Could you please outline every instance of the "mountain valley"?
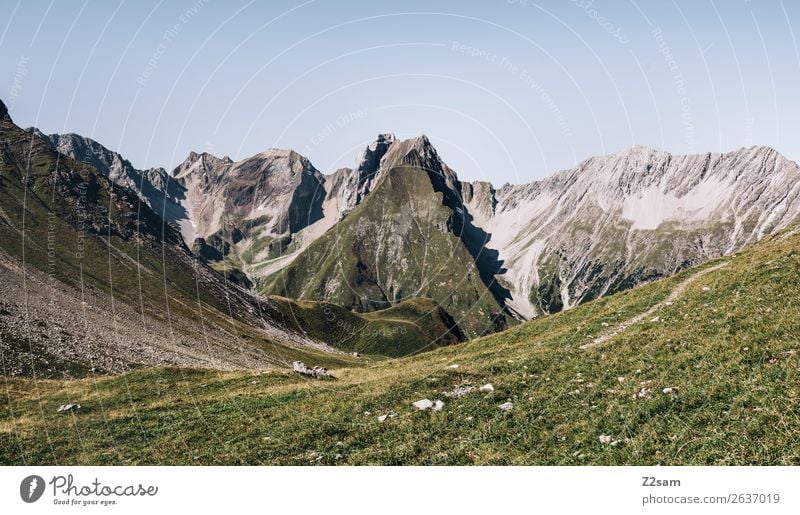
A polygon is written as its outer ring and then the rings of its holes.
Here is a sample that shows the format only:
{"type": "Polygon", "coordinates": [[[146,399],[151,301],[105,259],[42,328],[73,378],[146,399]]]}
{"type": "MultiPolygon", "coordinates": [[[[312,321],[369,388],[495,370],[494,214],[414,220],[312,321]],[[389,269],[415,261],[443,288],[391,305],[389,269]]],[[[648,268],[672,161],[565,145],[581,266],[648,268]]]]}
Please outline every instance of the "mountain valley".
{"type": "Polygon", "coordinates": [[[5,464],[529,464],[798,465],[798,296],[800,292],[800,169],[771,148],[753,147],[723,154],[678,156],[637,145],[521,186],[461,181],[425,136],[402,140],[384,133],[364,149],[353,167],[324,174],[296,151],[270,149],[240,161],[195,152],[174,169],[137,169],[121,155],[88,138],[19,128],[0,102],[0,349],[8,407],[0,412],[0,457],[5,464]],[[323,370],[312,377],[297,370],[323,370]]]}

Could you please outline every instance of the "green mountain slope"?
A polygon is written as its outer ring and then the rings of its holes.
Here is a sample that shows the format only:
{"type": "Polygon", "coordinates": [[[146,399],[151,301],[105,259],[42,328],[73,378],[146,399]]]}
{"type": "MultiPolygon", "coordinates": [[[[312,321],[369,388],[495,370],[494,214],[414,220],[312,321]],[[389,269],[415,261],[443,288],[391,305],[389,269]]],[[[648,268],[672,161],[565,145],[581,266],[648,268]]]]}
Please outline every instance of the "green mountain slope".
{"type": "Polygon", "coordinates": [[[310,337],[344,351],[398,357],[429,350],[463,341],[464,337],[450,316],[432,299],[418,298],[405,301],[383,310],[362,314],[358,314],[334,304],[311,301],[297,301],[282,297],[271,297],[280,307],[285,325],[306,333],[310,337]]]}
{"type": "Polygon", "coordinates": [[[350,358],[322,351],[322,346],[276,322],[277,308],[246,293],[193,257],[177,234],[131,191],[113,184],[92,167],[55,152],[44,139],[15,125],[2,107],[0,129],[0,337],[5,375],[70,376],[121,370],[151,364],[241,368],[285,365],[298,358],[333,365],[351,362],[350,358]]]}
{"type": "Polygon", "coordinates": [[[800,465],[800,330],[800,229],[774,235],[734,256],[682,272],[676,276],[578,306],[560,314],[543,317],[498,334],[408,358],[384,361],[365,368],[333,370],[336,380],[319,382],[282,372],[263,374],[162,369],[133,372],[120,377],[63,382],[8,379],[9,407],[0,411],[0,460],[4,463],[53,464],[139,463],[316,464],[722,464],[800,465]],[[410,404],[423,398],[444,400],[442,411],[418,411],[410,404]],[[65,402],[79,402],[89,409],[73,415],[57,415],[54,409],[65,402]],[[446,396],[460,386],[474,388],[460,398],[446,396]],[[492,383],[494,392],[477,391],[485,383],[492,383]],[[514,404],[508,412],[499,409],[506,401],[514,404]]]}
{"type": "Polygon", "coordinates": [[[263,293],[299,299],[320,300],[365,312],[387,308],[400,302],[417,297],[431,297],[442,306],[466,335],[472,337],[495,331],[506,323],[503,309],[486,285],[464,240],[454,230],[455,211],[443,203],[443,193],[436,190],[427,171],[413,167],[396,167],[389,170],[375,188],[356,209],[306,249],[289,265],[271,278],[263,288],[263,293]]]}

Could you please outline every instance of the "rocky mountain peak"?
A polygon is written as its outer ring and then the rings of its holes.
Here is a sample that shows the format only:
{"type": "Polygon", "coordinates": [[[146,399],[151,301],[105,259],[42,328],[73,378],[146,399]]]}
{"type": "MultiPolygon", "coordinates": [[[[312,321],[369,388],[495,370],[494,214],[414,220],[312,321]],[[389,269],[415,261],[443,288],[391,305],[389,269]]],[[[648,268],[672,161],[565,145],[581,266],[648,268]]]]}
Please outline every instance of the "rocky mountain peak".
{"type": "Polygon", "coordinates": [[[202,176],[216,176],[220,174],[223,169],[233,164],[233,161],[228,157],[220,158],[210,153],[206,152],[199,153],[192,151],[184,161],[173,170],[173,176],[177,178],[184,178],[191,174],[198,174],[202,176]]]}
{"type": "Polygon", "coordinates": [[[441,172],[443,164],[436,150],[431,143],[427,136],[422,135],[417,137],[400,141],[393,144],[382,158],[381,167],[386,169],[396,166],[412,166],[425,169],[429,171],[441,172]]]}
{"type": "Polygon", "coordinates": [[[364,149],[358,159],[354,170],[355,180],[355,190],[349,194],[354,196],[347,201],[351,208],[360,203],[365,195],[370,191],[381,170],[381,161],[389,149],[396,141],[395,135],[391,133],[382,133],[364,149]]]}
{"type": "Polygon", "coordinates": [[[756,158],[771,159],[776,159],[787,160],[775,149],[769,146],[757,145],[747,147],[742,147],[737,153],[742,154],[756,158]]]}
{"type": "Polygon", "coordinates": [[[253,156],[254,158],[269,159],[286,159],[295,160],[303,157],[293,150],[289,149],[270,148],[266,150],[253,156]]]}
{"type": "Polygon", "coordinates": [[[385,146],[387,147],[396,141],[396,136],[392,133],[382,133],[377,135],[376,140],[371,143],[368,148],[374,151],[381,146],[385,146]]]}
{"type": "Polygon", "coordinates": [[[273,175],[276,173],[285,174],[290,177],[300,174],[320,175],[319,173],[307,158],[293,150],[287,149],[270,148],[270,149],[255,155],[236,164],[235,168],[245,170],[249,169],[257,171],[264,174],[273,175]]]}
{"type": "Polygon", "coordinates": [[[578,168],[600,169],[605,172],[616,170],[623,170],[628,174],[637,174],[646,169],[650,165],[671,155],[667,152],[658,150],[642,145],[637,144],[626,148],[618,152],[600,156],[591,157],[580,164],[578,168]]]}
{"type": "Polygon", "coordinates": [[[30,126],[32,127],[25,128],[24,131],[42,139],[46,140],[50,140],[49,139],[48,135],[45,134],[36,127],[30,126]]]}
{"type": "Polygon", "coordinates": [[[640,144],[635,144],[617,153],[617,154],[621,156],[630,156],[649,155],[660,151],[648,146],[640,144]]]}
{"type": "Polygon", "coordinates": [[[50,145],[53,150],[95,167],[100,173],[119,185],[138,190],[140,179],[138,170],[118,153],[107,148],[93,139],[72,133],[60,134],[55,133],[46,135],[33,126],[25,130],[39,137],[50,145]]]}
{"type": "Polygon", "coordinates": [[[366,147],[359,157],[355,168],[358,173],[360,183],[371,178],[377,171],[380,165],[381,160],[393,143],[397,142],[394,134],[388,133],[383,134],[379,134],[375,140],[366,147]]]}

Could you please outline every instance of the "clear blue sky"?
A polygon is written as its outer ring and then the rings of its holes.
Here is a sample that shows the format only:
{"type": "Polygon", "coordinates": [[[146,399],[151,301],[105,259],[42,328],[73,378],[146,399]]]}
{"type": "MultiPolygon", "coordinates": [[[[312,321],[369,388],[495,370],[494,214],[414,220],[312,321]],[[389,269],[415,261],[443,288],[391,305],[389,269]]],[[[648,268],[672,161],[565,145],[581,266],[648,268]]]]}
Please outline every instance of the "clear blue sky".
{"type": "Polygon", "coordinates": [[[635,1],[586,0],[410,1],[398,2],[190,0],[170,1],[5,1],[0,5],[0,62],[4,71],[0,94],[17,123],[51,132],[74,132],[89,136],[122,153],[138,167],[175,167],[192,149],[240,159],[271,147],[293,148],[304,154],[324,173],[353,164],[359,150],[380,132],[394,132],[402,138],[427,133],[441,154],[463,179],[490,179],[494,184],[529,181],[571,166],[589,156],[614,152],[636,143],[677,152],[725,151],[753,144],[772,145],[791,159],[800,160],[800,57],[796,37],[800,37],[800,3],[789,1],[635,1]]]}

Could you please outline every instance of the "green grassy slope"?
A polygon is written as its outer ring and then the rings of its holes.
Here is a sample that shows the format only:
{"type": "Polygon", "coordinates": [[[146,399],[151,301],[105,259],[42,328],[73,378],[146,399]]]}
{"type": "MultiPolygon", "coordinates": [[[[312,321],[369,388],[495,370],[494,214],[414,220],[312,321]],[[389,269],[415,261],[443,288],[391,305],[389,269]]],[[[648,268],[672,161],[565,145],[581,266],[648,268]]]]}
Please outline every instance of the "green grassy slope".
{"type": "Polygon", "coordinates": [[[277,302],[283,315],[284,324],[305,332],[311,337],[344,351],[395,357],[406,356],[416,353],[463,341],[463,337],[450,316],[432,299],[411,299],[387,309],[364,314],[358,314],[333,304],[313,301],[297,301],[273,295],[272,300],[277,302]]]}
{"type": "MultiPolygon", "coordinates": [[[[113,184],[91,167],[54,152],[43,140],[19,128],[8,118],[0,122],[0,249],[26,267],[37,269],[78,291],[91,288],[113,296],[116,310],[131,310],[145,317],[151,317],[168,325],[183,320],[208,334],[212,332],[263,354],[265,363],[285,364],[293,359],[305,359],[316,364],[341,365],[354,362],[348,358],[314,350],[295,348],[261,329],[279,313],[228,283],[224,278],[191,256],[175,230],[168,226],[130,191],[113,184]]],[[[30,347],[16,335],[0,333],[9,360],[18,361],[24,358],[16,352],[30,347]]],[[[64,362],[61,369],[73,375],[91,368],[85,359],[74,363],[64,362]]]]}
{"type": "Polygon", "coordinates": [[[721,263],[712,262],[670,278],[595,301],[487,337],[408,358],[384,361],[365,368],[333,370],[336,380],[316,382],[287,373],[228,373],[166,369],[137,371],[118,377],[64,382],[5,379],[8,405],[0,411],[0,462],[22,464],[173,463],[278,464],[800,464],[800,303],[800,231],[775,235],[727,260],[725,266],[697,278],[668,305],[663,303],[679,285],[702,269],[721,263]],[[654,314],[594,348],[581,348],[609,330],[661,303],[654,314]],[[494,393],[471,392],[459,399],[442,395],[458,386],[477,386],[492,382],[494,393]],[[416,411],[410,403],[423,398],[445,401],[442,412],[416,411]],[[57,416],[55,409],[64,402],[78,402],[90,408],[84,413],[57,416]],[[498,406],[510,400],[514,407],[506,413],[498,406]],[[616,445],[601,443],[600,436],[609,436],[616,445]],[[380,424],[377,415],[395,414],[380,424]]]}
{"type": "Polygon", "coordinates": [[[272,277],[263,290],[266,294],[329,302],[359,311],[370,311],[387,308],[399,302],[418,297],[433,298],[451,315],[466,335],[472,337],[495,331],[503,319],[502,308],[482,281],[474,260],[461,240],[451,232],[448,225],[454,213],[442,203],[442,194],[435,191],[427,172],[419,168],[399,167],[390,170],[368,197],[339,223],[307,248],[288,266],[272,277]]]}

